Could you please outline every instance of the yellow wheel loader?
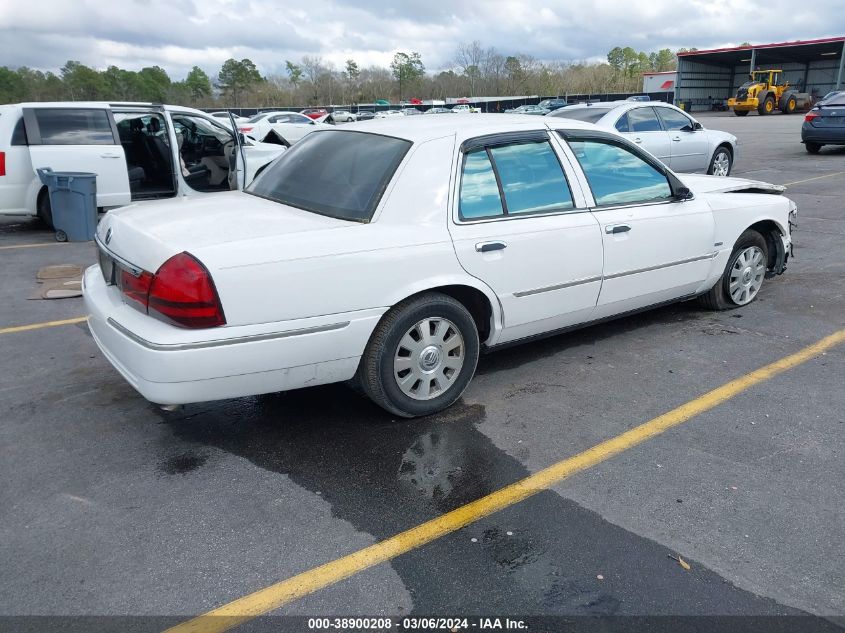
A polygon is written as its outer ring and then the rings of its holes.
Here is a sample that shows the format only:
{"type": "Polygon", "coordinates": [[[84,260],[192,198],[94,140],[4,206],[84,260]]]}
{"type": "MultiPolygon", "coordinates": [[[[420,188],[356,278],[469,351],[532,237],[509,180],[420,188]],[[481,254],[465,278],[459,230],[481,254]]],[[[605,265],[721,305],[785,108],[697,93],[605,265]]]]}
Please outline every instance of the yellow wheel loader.
{"type": "Polygon", "coordinates": [[[812,106],[812,97],[807,93],[803,93],[791,88],[789,82],[782,82],[782,70],[759,70],[752,72],[749,76],[749,80],[740,87],[735,97],[728,100],[728,106],[736,116],[745,116],[754,109],[761,115],[769,115],[777,109],[786,114],[790,114],[800,109],[805,110],[812,106]]]}

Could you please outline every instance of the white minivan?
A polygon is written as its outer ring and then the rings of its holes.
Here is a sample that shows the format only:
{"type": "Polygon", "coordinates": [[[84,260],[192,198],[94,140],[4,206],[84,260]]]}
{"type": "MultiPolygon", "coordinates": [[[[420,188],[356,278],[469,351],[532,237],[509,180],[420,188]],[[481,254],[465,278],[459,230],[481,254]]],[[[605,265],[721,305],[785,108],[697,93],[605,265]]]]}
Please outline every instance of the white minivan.
{"type": "Polygon", "coordinates": [[[36,172],[39,167],[56,170],[97,173],[97,206],[104,210],[125,205],[134,201],[153,200],[242,188],[286,149],[281,145],[259,142],[234,133],[230,126],[199,110],[176,106],[146,103],[58,102],[54,103],[29,103],[0,106],[0,214],[39,215],[49,226],[53,223],[49,197],[36,172]]]}

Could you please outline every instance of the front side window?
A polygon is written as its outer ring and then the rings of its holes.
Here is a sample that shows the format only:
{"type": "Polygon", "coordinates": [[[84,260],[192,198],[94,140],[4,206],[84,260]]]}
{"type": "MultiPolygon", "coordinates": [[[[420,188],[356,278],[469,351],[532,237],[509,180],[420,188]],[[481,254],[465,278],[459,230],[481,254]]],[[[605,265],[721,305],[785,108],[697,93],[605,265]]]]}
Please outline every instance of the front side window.
{"type": "Polygon", "coordinates": [[[629,149],[609,141],[597,140],[573,140],[569,143],[586,176],[597,205],[602,206],[668,200],[672,198],[672,191],[665,174],[629,149]]]}
{"type": "Polygon", "coordinates": [[[40,133],[42,144],[51,145],[114,145],[115,141],[110,121],[106,110],[58,108],[35,108],[34,113],[40,133]]]}
{"type": "Polygon", "coordinates": [[[468,153],[465,158],[462,177],[459,213],[460,218],[466,220],[537,213],[549,213],[573,208],[572,195],[560,164],[549,142],[524,142],[479,149],[468,153]]]}
{"type": "Polygon", "coordinates": [[[641,132],[662,131],[660,122],[652,107],[634,108],[628,112],[630,127],[632,132],[641,132]]]}
{"type": "Polygon", "coordinates": [[[407,140],[376,134],[336,130],[314,131],[298,142],[265,170],[247,189],[248,193],[312,212],[340,219],[365,222],[371,219],[388,184],[412,144],[407,140]]]}
{"type": "Polygon", "coordinates": [[[693,126],[691,119],[682,113],[667,107],[659,107],[657,110],[667,130],[672,131],[678,131],[686,128],[691,130],[693,126]]]}

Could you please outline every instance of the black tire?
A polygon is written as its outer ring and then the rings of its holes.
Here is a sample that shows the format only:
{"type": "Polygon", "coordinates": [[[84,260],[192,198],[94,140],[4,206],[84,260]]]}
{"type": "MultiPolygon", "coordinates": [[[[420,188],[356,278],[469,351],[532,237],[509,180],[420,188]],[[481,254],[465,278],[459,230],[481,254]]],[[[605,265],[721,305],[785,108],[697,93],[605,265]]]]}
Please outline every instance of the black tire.
{"type": "Polygon", "coordinates": [[[59,230],[58,229],[55,233],[55,238],[57,242],[66,242],[68,241],[68,237],[65,231],[59,230]]]}
{"type": "Polygon", "coordinates": [[[815,154],[819,153],[820,149],[822,148],[822,144],[811,142],[805,142],[805,148],[808,153],[815,154]]]}
{"type": "Polygon", "coordinates": [[[698,297],[699,304],[706,309],[715,310],[726,310],[744,306],[754,301],[759,294],[755,294],[751,300],[744,304],[737,303],[731,296],[729,290],[731,271],[740,255],[747,248],[755,246],[762,250],[764,262],[768,262],[768,247],[765,239],[759,232],[749,229],[742,234],[735,244],[722,275],[713,287],[706,293],[698,297]]]}
{"type": "Polygon", "coordinates": [[[719,146],[715,151],[711,159],[707,174],[714,175],[717,161],[723,157],[727,159],[727,173],[723,174],[717,174],[720,176],[726,177],[730,175],[732,168],[732,164],[733,158],[732,153],[728,147],[724,146],[719,146]]]}
{"type": "Polygon", "coordinates": [[[429,415],[441,411],[452,404],[460,397],[473,377],[478,359],[480,346],[477,327],[470,313],[463,304],[451,297],[440,293],[430,292],[410,298],[393,307],[381,320],[372,335],[360,363],[356,379],[365,394],[374,402],[391,413],[406,418],[429,415]],[[394,357],[404,336],[416,324],[425,318],[446,319],[454,325],[463,339],[463,362],[453,383],[440,395],[427,400],[415,399],[403,392],[394,375],[394,357]]]}
{"type": "Polygon", "coordinates": [[[53,222],[51,205],[49,193],[46,187],[39,192],[37,200],[37,215],[48,228],[53,229],[53,222]]]}
{"type": "Polygon", "coordinates": [[[758,114],[762,116],[767,115],[773,112],[775,108],[775,102],[774,98],[770,93],[758,106],[758,114]]]}
{"type": "Polygon", "coordinates": [[[783,103],[781,109],[782,113],[786,114],[790,114],[794,113],[797,107],[797,102],[794,96],[789,96],[783,103]]]}
{"type": "Polygon", "coordinates": [[[749,111],[745,110],[734,110],[734,114],[739,117],[743,117],[748,115],[749,111]]]}

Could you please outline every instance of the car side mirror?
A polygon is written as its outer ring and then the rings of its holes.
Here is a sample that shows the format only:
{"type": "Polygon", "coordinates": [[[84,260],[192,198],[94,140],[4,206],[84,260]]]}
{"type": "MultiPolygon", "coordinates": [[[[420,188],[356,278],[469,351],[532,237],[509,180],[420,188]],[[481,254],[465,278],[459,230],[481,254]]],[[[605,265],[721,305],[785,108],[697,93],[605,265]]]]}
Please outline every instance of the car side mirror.
{"type": "Polygon", "coordinates": [[[242,145],[246,143],[246,139],[244,134],[242,132],[238,132],[238,138],[241,145],[242,143],[242,145]]]}
{"type": "Polygon", "coordinates": [[[679,201],[683,201],[691,199],[693,195],[690,189],[686,187],[680,187],[675,190],[675,199],[679,201]]]}
{"type": "Polygon", "coordinates": [[[693,123],[692,128],[693,131],[698,131],[703,129],[703,126],[697,121],[693,123]]]}

